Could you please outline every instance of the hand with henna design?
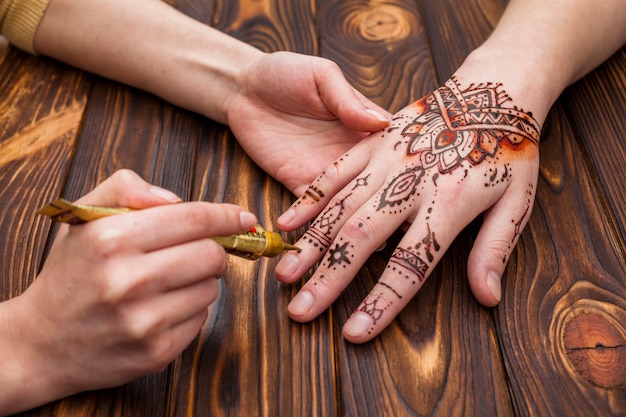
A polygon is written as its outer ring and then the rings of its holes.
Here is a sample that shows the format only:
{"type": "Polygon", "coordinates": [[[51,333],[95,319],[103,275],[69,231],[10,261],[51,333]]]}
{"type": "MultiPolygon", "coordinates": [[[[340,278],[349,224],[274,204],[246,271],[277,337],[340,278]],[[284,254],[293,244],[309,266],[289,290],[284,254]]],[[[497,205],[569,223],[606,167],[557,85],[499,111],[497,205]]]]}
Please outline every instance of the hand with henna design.
{"type": "Polygon", "coordinates": [[[490,82],[464,84],[453,76],[443,87],[405,108],[393,117],[391,127],[364,140],[323,172],[288,212],[279,219],[279,225],[290,229],[318,214],[325,207],[299,242],[302,253],[286,255],[276,269],[276,276],[286,282],[293,282],[322,258],[318,269],[289,306],[289,313],[294,320],[305,321],[314,318],[331,304],[359,270],[370,254],[386,240],[404,221],[412,224],[393,254],[383,275],[347,324],[344,333],[349,340],[358,342],[367,340],[380,332],[415,295],[456,235],[479,214],[488,211],[475,247],[479,254],[489,247],[495,262],[486,263],[475,256],[470,256],[471,282],[477,298],[486,305],[496,305],[500,298],[500,278],[513,247],[529,217],[537,181],[540,127],[532,115],[514,106],[502,85],[490,82]]]}
{"type": "Polygon", "coordinates": [[[360,343],[372,339],[386,327],[418,291],[459,232],[477,216],[483,214],[483,223],[468,258],[468,281],[478,301],[487,306],[495,306],[501,299],[501,277],[513,248],[530,216],[534,200],[538,174],[540,128],[550,108],[565,87],[595,67],[626,41],[626,30],[621,23],[626,14],[624,3],[610,0],[599,7],[583,1],[565,1],[512,0],[495,31],[485,44],[470,54],[456,73],[437,90],[403,109],[392,118],[392,125],[384,131],[372,134],[326,168],[304,193],[278,221],[280,229],[292,230],[314,220],[297,244],[303,252],[287,254],[276,267],[276,275],[282,282],[293,283],[320,261],[316,271],[291,302],[287,310],[291,318],[302,322],[311,320],[328,308],[357,273],[369,256],[403,223],[411,223],[374,288],[355,310],[344,326],[343,335],[350,342],[360,343]],[[583,31],[593,14],[595,22],[612,22],[601,26],[607,30],[583,31]]]}

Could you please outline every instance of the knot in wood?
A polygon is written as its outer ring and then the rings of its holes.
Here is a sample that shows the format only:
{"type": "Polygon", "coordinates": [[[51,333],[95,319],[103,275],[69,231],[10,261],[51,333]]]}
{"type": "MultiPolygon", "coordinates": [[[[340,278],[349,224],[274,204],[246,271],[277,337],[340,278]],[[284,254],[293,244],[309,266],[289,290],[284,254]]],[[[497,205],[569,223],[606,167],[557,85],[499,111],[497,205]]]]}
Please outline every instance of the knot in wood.
{"type": "Polygon", "coordinates": [[[587,311],[572,315],[565,325],[564,338],[564,345],[567,358],[575,370],[583,377],[596,386],[607,389],[618,389],[626,387],[626,331],[621,324],[602,315],[598,312],[591,312],[587,311]]]}
{"type": "Polygon", "coordinates": [[[400,8],[387,5],[379,5],[367,9],[363,11],[360,17],[360,33],[363,38],[370,41],[395,41],[404,39],[410,34],[410,26],[405,16],[405,12],[400,8]]]}

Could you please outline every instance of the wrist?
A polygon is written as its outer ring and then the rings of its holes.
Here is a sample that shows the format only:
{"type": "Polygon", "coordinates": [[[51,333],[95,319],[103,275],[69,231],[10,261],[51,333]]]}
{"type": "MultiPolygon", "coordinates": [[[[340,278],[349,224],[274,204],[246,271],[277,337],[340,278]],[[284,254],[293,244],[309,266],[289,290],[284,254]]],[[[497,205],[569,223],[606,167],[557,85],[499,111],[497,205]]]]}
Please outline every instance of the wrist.
{"type": "Polygon", "coordinates": [[[227,125],[232,111],[231,107],[235,97],[246,93],[249,70],[257,61],[267,54],[252,46],[221,33],[215,33],[207,47],[211,46],[215,51],[216,37],[221,38],[223,43],[217,55],[213,54],[196,55],[199,60],[196,64],[196,70],[192,71],[197,73],[196,85],[190,85],[190,90],[195,88],[202,92],[202,109],[193,109],[214,120],[227,125]]]}
{"type": "Polygon", "coordinates": [[[35,348],[30,337],[31,332],[29,328],[36,320],[24,312],[22,295],[4,302],[0,303],[0,387],[0,415],[5,415],[27,410],[62,397],[63,381],[55,383],[50,380],[48,372],[41,364],[46,362],[45,358],[34,353],[35,348]]]}
{"type": "Polygon", "coordinates": [[[502,88],[511,99],[511,104],[527,113],[531,113],[540,126],[544,122],[548,112],[567,84],[565,80],[559,80],[547,66],[543,68],[534,64],[536,60],[530,59],[515,51],[487,43],[473,51],[455,73],[455,77],[464,85],[483,83],[502,83],[502,88]]]}

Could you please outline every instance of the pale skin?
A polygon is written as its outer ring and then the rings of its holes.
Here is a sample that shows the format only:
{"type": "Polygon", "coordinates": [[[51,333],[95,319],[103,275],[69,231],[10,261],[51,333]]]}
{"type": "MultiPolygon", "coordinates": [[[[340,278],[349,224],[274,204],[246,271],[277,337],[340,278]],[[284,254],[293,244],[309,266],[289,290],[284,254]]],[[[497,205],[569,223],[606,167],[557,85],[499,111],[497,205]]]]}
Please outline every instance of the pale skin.
{"type": "Polygon", "coordinates": [[[288,310],[291,319],[303,322],[311,320],[328,308],[350,282],[367,259],[397,228],[407,223],[411,224],[394,252],[378,282],[345,323],[342,334],[349,342],[360,343],[370,340],[385,329],[418,291],[459,232],[476,217],[482,214],[483,222],[468,259],[468,280],[476,299],[486,306],[496,306],[501,298],[501,278],[508,260],[532,210],[538,175],[540,130],[550,108],[564,88],[598,65],[626,42],[626,3],[616,0],[599,3],[564,0],[513,0],[490,38],[470,56],[441,89],[395,114],[389,129],[372,134],[326,168],[307,190],[277,222],[283,230],[293,230],[313,220],[306,233],[297,243],[303,252],[287,254],[276,267],[276,276],[285,283],[295,282],[316,263],[321,262],[315,272],[290,303],[288,310]]]}
{"type": "Polygon", "coordinates": [[[43,268],[36,281],[21,295],[0,304],[0,324],[3,336],[0,340],[1,368],[0,413],[4,415],[28,408],[84,390],[116,386],[143,375],[164,369],[196,336],[207,316],[207,307],[217,296],[217,279],[226,273],[226,252],[210,237],[242,232],[256,223],[256,217],[238,206],[200,202],[184,203],[173,193],[147,183],[131,171],[121,170],[83,197],[78,202],[115,207],[132,207],[144,210],[102,219],[78,226],[62,226],[43,268]],[[172,219],[176,219],[176,227],[162,228],[172,219]]]}
{"type": "MultiPolygon", "coordinates": [[[[120,385],[142,375],[160,371],[190,343],[203,324],[208,307],[217,295],[216,279],[225,273],[225,251],[209,237],[243,232],[256,222],[254,215],[236,206],[204,203],[181,203],[178,197],[165,190],[151,186],[129,171],[120,171],[79,201],[88,204],[149,209],[61,229],[40,275],[22,295],[0,304],[0,387],[0,415],[22,411],[80,391],[120,385]],[[175,218],[177,226],[165,231],[161,226],[175,218]]],[[[192,19],[157,0],[52,0],[37,30],[34,45],[36,51],[106,77],[149,91],[171,102],[229,125],[248,154],[264,169],[296,194],[301,194],[322,169],[369,133],[387,127],[389,114],[352,88],[336,65],[326,59],[284,52],[267,54],[192,19]]]]}
{"type": "Polygon", "coordinates": [[[325,166],[370,133],[388,126],[389,113],[367,99],[349,84],[336,64],[323,58],[284,52],[268,54],[178,12],[159,0],[100,0],[87,2],[76,0],[52,0],[36,34],[34,46],[38,53],[50,56],[84,69],[151,92],[173,103],[229,125],[244,150],[262,168],[298,196],[325,166]],[[307,157],[308,164],[300,164],[303,156],[307,157]]]}

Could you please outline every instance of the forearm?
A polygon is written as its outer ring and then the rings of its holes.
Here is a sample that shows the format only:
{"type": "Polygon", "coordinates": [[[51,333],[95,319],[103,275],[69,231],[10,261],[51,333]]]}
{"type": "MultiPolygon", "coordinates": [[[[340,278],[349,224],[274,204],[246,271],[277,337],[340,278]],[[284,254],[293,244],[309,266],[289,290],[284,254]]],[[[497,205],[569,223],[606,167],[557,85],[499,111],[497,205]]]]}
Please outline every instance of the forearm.
{"type": "Polygon", "coordinates": [[[239,80],[249,63],[261,56],[262,52],[250,46],[182,14],[160,0],[95,0],[91,1],[73,0],[52,0],[40,24],[35,37],[35,48],[38,53],[52,57],[97,74],[146,90],[182,107],[198,112],[220,122],[226,122],[226,112],[228,101],[238,90],[241,84],[239,80]]]}
{"type": "Polygon", "coordinates": [[[501,82],[507,92],[519,107],[532,112],[541,124],[549,109],[565,88],[599,65],[626,42],[626,3],[622,0],[608,0],[600,2],[592,2],[585,0],[512,0],[494,32],[484,44],[473,52],[459,69],[456,74],[468,82],[501,82]]]}

